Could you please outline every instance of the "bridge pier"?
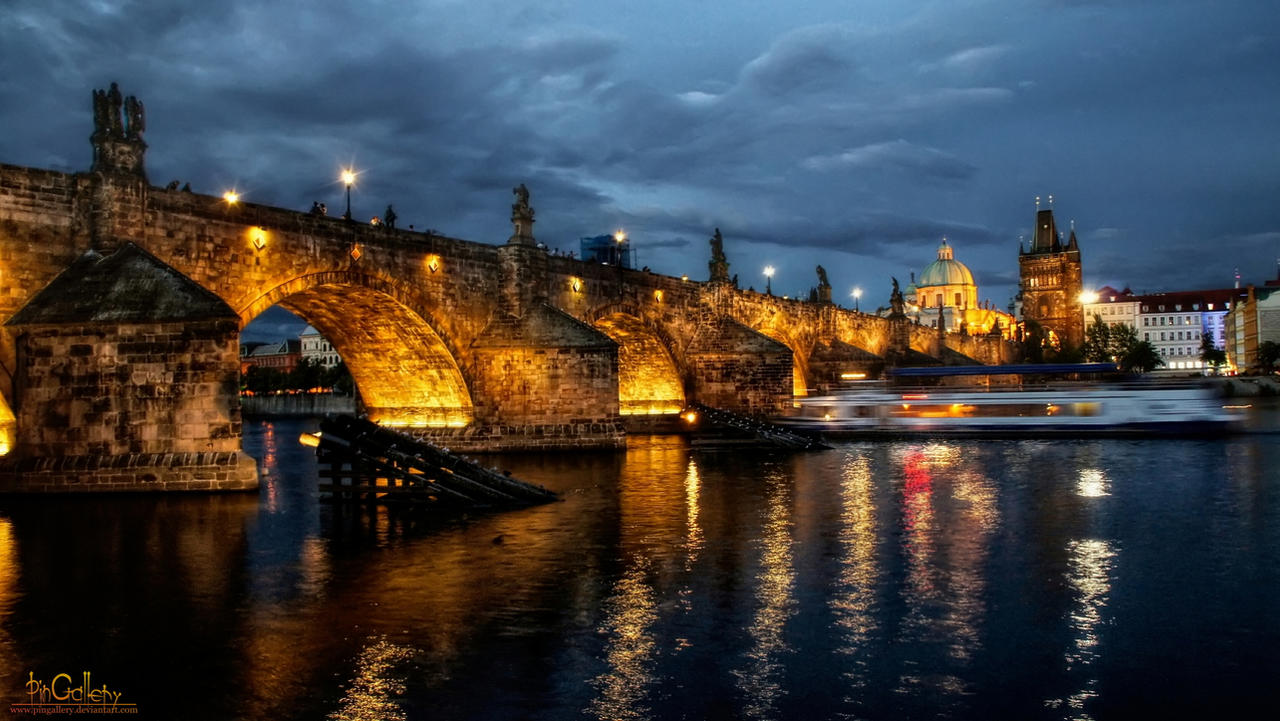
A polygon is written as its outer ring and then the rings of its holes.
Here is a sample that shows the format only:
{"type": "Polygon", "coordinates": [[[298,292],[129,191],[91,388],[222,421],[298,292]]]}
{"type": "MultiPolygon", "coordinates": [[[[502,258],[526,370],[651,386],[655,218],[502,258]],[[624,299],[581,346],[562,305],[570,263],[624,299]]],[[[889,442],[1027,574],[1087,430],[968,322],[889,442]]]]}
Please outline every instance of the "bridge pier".
{"type": "Polygon", "coordinates": [[[89,250],[5,323],[16,339],[17,363],[14,385],[15,438],[9,454],[0,459],[0,492],[35,492],[190,490],[253,490],[259,485],[255,461],[242,452],[238,387],[238,317],[223,301],[130,243],[108,257],[89,250]]]}

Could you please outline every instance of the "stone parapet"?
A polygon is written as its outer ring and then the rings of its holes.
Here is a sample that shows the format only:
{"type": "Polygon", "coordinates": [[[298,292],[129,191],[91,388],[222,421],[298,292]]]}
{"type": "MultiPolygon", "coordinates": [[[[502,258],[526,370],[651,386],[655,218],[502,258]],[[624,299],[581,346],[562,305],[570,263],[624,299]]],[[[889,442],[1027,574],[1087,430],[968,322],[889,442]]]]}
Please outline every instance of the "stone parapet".
{"type": "Polygon", "coordinates": [[[0,458],[0,493],[55,493],[189,491],[252,491],[258,489],[259,481],[256,460],[241,451],[228,452],[119,454],[16,458],[12,457],[0,458]]]}

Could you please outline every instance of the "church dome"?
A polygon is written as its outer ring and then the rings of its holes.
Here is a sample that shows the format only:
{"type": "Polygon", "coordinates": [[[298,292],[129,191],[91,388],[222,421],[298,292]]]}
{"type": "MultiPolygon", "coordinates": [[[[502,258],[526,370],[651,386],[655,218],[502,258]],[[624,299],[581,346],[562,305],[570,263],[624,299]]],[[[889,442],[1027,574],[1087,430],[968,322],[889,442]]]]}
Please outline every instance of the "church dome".
{"type": "Polygon", "coordinates": [[[944,239],[938,250],[938,259],[924,269],[916,283],[917,288],[936,286],[965,285],[971,286],[975,285],[972,273],[962,262],[953,259],[953,250],[944,239]]]}

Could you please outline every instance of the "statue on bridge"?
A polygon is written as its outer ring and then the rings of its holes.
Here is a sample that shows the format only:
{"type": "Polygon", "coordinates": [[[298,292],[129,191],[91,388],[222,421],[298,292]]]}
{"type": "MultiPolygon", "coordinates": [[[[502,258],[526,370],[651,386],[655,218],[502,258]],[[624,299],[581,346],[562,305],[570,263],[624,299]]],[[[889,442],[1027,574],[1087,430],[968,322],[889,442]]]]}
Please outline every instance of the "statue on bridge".
{"type": "Polygon", "coordinates": [[[534,212],[529,203],[530,194],[525,185],[522,183],[512,190],[518,201],[512,206],[513,214],[523,214],[532,217],[534,212]]]}
{"type": "Polygon", "coordinates": [[[141,101],[134,96],[130,95],[124,101],[124,107],[127,123],[126,138],[133,140],[140,140],[142,134],[145,130],[145,110],[141,101]]]}
{"type": "Polygon", "coordinates": [[[530,193],[522,182],[520,185],[512,189],[517,201],[512,206],[512,213],[511,220],[514,230],[513,235],[508,239],[508,243],[520,245],[536,246],[532,231],[535,213],[529,202],[530,193]]]}
{"type": "Polygon", "coordinates": [[[816,271],[819,281],[818,288],[831,288],[826,271],[821,265],[817,265],[816,271]]]}
{"type": "Polygon", "coordinates": [[[107,90],[95,89],[92,94],[94,131],[90,139],[94,149],[93,172],[105,171],[130,174],[145,178],[144,161],[146,145],[142,137],[145,127],[145,108],[136,96],[123,97],[117,83],[112,82],[107,90]]]}
{"type": "Polygon", "coordinates": [[[709,281],[715,283],[726,283],[730,281],[728,273],[729,264],[723,250],[723,240],[720,230],[716,228],[713,236],[710,240],[711,252],[711,259],[709,263],[710,276],[709,281]]]}
{"type": "Polygon", "coordinates": [[[891,317],[901,316],[905,316],[905,303],[904,298],[900,290],[898,282],[895,277],[891,277],[893,287],[890,299],[891,317]]]}

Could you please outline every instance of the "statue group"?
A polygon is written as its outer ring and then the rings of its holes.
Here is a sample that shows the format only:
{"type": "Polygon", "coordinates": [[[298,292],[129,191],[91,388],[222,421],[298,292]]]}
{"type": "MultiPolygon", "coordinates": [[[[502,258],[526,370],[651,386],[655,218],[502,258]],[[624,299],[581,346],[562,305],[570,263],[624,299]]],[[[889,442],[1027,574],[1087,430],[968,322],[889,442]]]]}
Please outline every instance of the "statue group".
{"type": "Polygon", "coordinates": [[[145,128],[145,109],[141,101],[134,96],[122,97],[117,83],[113,82],[108,90],[93,90],[93,99],[95,135],[107,136],[132,140],[140,140],[145,128]]]}

